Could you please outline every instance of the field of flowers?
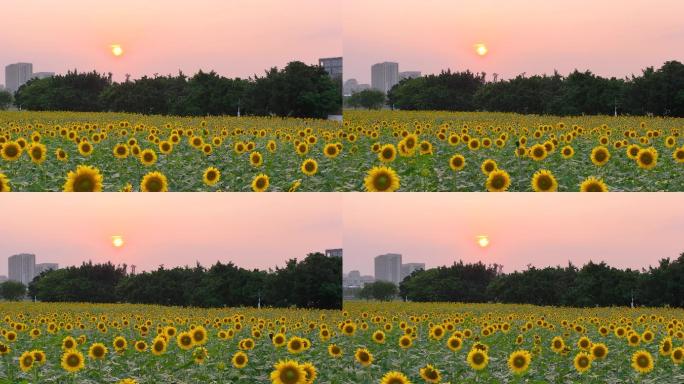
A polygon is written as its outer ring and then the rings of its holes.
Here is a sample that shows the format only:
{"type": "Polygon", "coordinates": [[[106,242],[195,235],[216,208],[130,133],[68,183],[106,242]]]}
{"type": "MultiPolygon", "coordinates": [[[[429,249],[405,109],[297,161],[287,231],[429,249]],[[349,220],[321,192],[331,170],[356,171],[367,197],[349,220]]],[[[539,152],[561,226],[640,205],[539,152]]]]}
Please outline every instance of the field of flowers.
{"type": "Polygon", "coordinates": [[[506,113],[473,113],[347,110],[344,114],[345,132],[357,135],[358,153],[347,160],[353,164],[347,177],[358,181],[370,175],[365,185],[367,190],[434,191],[577,191],[583,190],[636,191],[684,191],[684,119],[664,118],[592,116],[564,117],[525,115],[506,113]]]}
{"type": "Polygon", "coordinates": [[[303,384],[310,383],[347,383],[340,374],[351,362],[349,354],[339,359],[333,342],[340,337],[341,311],[282,309],[201,309],[121,304],[104,305],[84,304],[8,303],[0,303],[0,312],[3,317],[0,326],[0,383],[251,383],[303,384]]]}
{"type": "Polygon", "coordinates": [[[74,190],[117,191],[281,191],[295,190],[306,191],[352,189],[340,175],[343,164],[339,158],[341,153],[351,151],[339,122],[309,119],[256,117],[224,117],[186,118],[106,113],[0,112],[0,191],[70,191],[74,190]]]}
{"type": "Polygon", "coordinates": [[[595,308],[589,309],[542,307],[527,305],[373,302],[347,301],[345,305],[345,324],[340,331],[343,336],[336,344],[343,350],[356,354],[356,364],[342,373],[350,379],[346,382],[396,384],[403,383],[505,383],[509,382],[550,383],[684,383],[684,309],[614,308],[595,308]]]}

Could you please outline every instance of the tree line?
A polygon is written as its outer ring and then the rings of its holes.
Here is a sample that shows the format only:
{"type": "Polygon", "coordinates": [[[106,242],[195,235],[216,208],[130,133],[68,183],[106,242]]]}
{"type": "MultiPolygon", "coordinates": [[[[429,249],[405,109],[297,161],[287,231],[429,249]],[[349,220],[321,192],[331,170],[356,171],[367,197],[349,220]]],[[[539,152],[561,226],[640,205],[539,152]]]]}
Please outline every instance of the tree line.
{"type": "MultiPolygon", "coordinates": [[[[625,78],[605,78],[588,71],[583,72],[576,70],[565,77],[559,74],[527,76],[523,74],[509,80],[485,81],[486,73],[442,71],[440,74],[402,80],[388,92],[387,102],[391,107],[406,110],[443,110],[509,112],[532,114],[570,115],[597,114],[611,115],[615,113],[626,115],[684,116],[684,64],[677,61],[668,61],[659,68],[648,67],[638,76],[633,75],[625,78]]],[[[375,95],[367,94],[354,100],[354,106],[376,108],[379,104],[370,102],[375,95]]]]}
{"type": "Polygon", "coordinates": [[[461,261],[452,265],[425,270],[416,271],[402,281],[399,286],[399,295],[405,300],[424,302],[466,302],[470,303],[489,302],[554,306],[590,307],[601,306],[654,306],[684,307],[684,252],[676,260],[662,259],[657,266],[642,270],[620,269],[609,266],[605,262],[597,263],[591,261],[579,268],[573,265],[539,268],[529,266],[526,270],[502,274],[500,265],[486,265],[480,262],[467,264],[461,261]]]}
{"type": "Polygon", "coordinates": [[[322,67],[296,61],[288,63],[283,69],[271,68],[264,75],[246,79],[222,77],[213,71],[207,72],[200,71],[189,78],[181,72],[176,76],[148,76],[119,83],[112,81],[111,75],[97,72],[80,73],[76,71],[43,79],[33,79],[21,86],[14,96],[14,104],[21,109],[43,111],[82,111],[91,112],[104,111],[185,116],[228,115],[246,115],[324,118],[331,114],[341,114],[341,80],[332,79],[322,67]]]}
{"type": "Polygon", "coordinates": [[[43,272],[30,283],[28,289],[29,296],[39,301],[56,302],[126,303],[205,307],[224,307],[257,306],[338,309],[342,308],[342,262],[340,257],[328,257],[320,253],[312,253],[300,261],[291,258],[285,265],[274,270],[247,270],[230,263],[224,264],[219,262],[207,268],[198,264],[194,267],[177,267],[169,269],[162,266],[155,270],[136,274],[128,273],[126,265],[84,263],[80,266],[75,266],[43,272]]]}

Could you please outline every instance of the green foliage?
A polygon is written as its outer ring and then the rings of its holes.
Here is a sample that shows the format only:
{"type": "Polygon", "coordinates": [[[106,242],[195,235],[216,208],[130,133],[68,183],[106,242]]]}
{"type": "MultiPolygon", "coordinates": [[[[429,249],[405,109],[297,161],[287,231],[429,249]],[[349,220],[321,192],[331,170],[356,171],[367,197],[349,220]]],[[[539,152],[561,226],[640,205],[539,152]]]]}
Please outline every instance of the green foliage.
{"type": "Polygon", "coordinates": [[[353,93],[348,99],[348,106],[356,108],[360,107],[368,109],[381,109],[385,104],[385,94],[381,91],[373,89],[368,89],[353,93]]]}
{"type": "Polygon", "coordinates": [[[13,99],[12,94],[8,91],[4,90],[0,90],[0,110],[4,110],[8,109],[11,105],[13,101],[13,99]]]}
{"type": "Polygon", "coordinates": [[[27,288],[23,283],[15,281],[6,281],[0,284],[0,296],[6,300],[11,301],[16,301],[21,299],[25,296],[27,288]]]}
{"type": "Polygon", "coordinates": [[[260,301],[263,306],[338,309],[342,306],[341,276],[342,258],[327,257],[319,253],[312,253],[301,261],[289,260],[284,267],[271,272],[239,268],[232,263],[224,264],[220,262],[206,269],[198,264],[194,268],[182,267],[167,269],[161,266],[156,270],[133,275],[126,273],[126,265],[114,267],[111,263],[99,264],[85,263],[79,267],[70,267],[43,273],[30,284],[29,290],[39,301],[56,302],[97,302],[101,303],[124,302],[140,304],[154,304],[205,307],[223,307],[256,306],[260,301]]]}
{"type": "Polygon", "coordinates": [[[396,297],[398,291],[397,287],[394,283],[390,282],[382,281],[377,281],[365,285],[358,294],[359,298],[366,299],[368,300],[373,299],[381,301],[387,301],[391,300],[396,297]]]}
{"type": "Polygon", "coordinates": [[[669,61],[656,71],[652,66],[643,70],[642,75],[624,79],[604,78],[589,71],[581,72],[577,70],[564,77],[555,72],[552,76],[538,75],[527,77],[523,74],[509,80],[485,83],[484,76],[467,72],[446,72],[436,75],[404,80],[395,86],[388,95],[390,104],[400,109],[413,110],[447,110],[470,111],[474,110],[561,115],[595,115],[600,114],[611,115],[616,111],[621,114],[634,115],[684,116],[684,64],[676,61],[669,61]]]}
{"type": "Polygon", "coordinates": [[[450,267],[443,267],[415,272],[400,284],[400,295],[413,301],[436,302],[485,302],[492,301],[502,303],[584,307],[630,306],[633,298],[635,305],[684,307],[684,252],[675,260],[665,259],[661,260],[659,266],[645,271],[623,270],[608,266],[605,262],[598,263],[590,262],[579,269],[571,264],[566,267],[548,267],[541,269],[530,266],[525,271],[502,274],[498,265],[486,266],[481,263],[473,264],[457,263],[450,267]]]}
{"type": "Polygon", "coordinates": [[[264,76],[257,76],[253,79],[226,78],[214,72],[200,72],[189,78],[180,72],[177,76],[162,76],[146,77],[121,83],[112,83],[110,74],[106,76],[97,72],[85,73],[70,72],[65,76],[60,75],[44,79],[33,79],[19,89],[16,96],[16,104],[22,109],[47,111],[106,111],[186,116],[237,115],[239,108],[242,114],[266,116],[270,115],[299,117],[322,118],[341,111],[341,85],[332,79],[322,67],[308,65],[296,61],[288,64],[282,69],[273,68],[265,72],[264,76]]]}

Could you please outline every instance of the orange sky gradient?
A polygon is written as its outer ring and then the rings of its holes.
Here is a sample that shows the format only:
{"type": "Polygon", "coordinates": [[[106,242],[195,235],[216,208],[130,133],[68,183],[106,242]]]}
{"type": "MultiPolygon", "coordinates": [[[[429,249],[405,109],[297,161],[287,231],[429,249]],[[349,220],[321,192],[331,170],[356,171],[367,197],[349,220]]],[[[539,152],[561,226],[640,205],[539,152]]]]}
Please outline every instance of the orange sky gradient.
{"type": "Polygon", "coordinates": [[[403,262],[425,262],[428,268],[452,264],[460,259],[465,262],[502,263],[505,272],[525,269],[528,264],[540,267],[573,264],[579,267],[590,260],[597,262],[604,261],[614,267],[639,269],[654,265],[662,258],[676,259],[684,250],[684,193],[621,193],[599,194],[565,193],[554,194],[514,193],[401,193],[397,194],[345,194],[343,200],[344,252],[344,271],[359,270],[364,274],[373,275],[373,257],[386,253],[399,253],[403,255],[403,262]],[[477,235],[489,235],[490,245],[484,249],[477,245],[477,235]]]}
{"type": "Polygon", "coordinates": [[[132,194],[116,193],[90,194],[20,193],[0,197],[0,211],[6,220],[0,221],[0,275],[7,275],[7,257],[19,253],[35,253],[37,263],[56,262],[62,266],[79,265],[84,261],[136,264],[138,271],[155,269],[161,264],[170,267],[187,265],[194,266],[197,261],[207,267],[218,261],[226,263],[230,261],[241,267],[265,269],[284,265],[286,260],[293,258],[302,259],[309,253],[342,246],[340,194],[310,193],[295,194],[209,193],[132,194]],[[112,246],[112,237],[120,234],[126,243],[120,249],[112,246]]]}
{"type": "Polygon", "coordinates": [[[225,76],[246,78],[255,74],[261,75],[272,66],[283,67],[288,61],[299,60],[316,65],[319,57],[338,56],[342,55],[340,0],[195,0],[191,1],[171,0],[103,0],[95,2],[87,0],[45,1],[35,0],[3,0],[0,40],[0,84],[4,84],[4,65],[16,62],[33,62],[34,72],[49,71],[60,73],[76,68],[82,71],[97,70],[103,72],[113,72],[115,80],[124,80],[126,72],[136,78],[145,75],[162,74],[177,74],[179,69],[192,75],[199,70],[214,70],[225,76]],[[121,57],[113,57],[110,47],[118,43],[125,52],[121,57]]]}
{"type": "Polygon", "coordinates": [[[384,61],[398,61],[400,71],[419,70],[424,74],[439,73],[441,69],[485,71],[490,81],[493,73],[498,73],[500,78],[511,78],[525,71],[529,75],[546,73],[551,75],[556,68],[564,76],[576,68],[582,70],[589,69],[600,75],[622,77],[632,74],[640,74],[642,69],[648,66],[658,67],[667,60],[684,60],[684,23],[681,16],[684,12],[684,2],[677,0],[642,1],[638,0],[585,0],[563,1],[535,0],[420,0],[345,0],[343,10],[343,33],[345,64],[344,79],[355,78],[363,83],[370,83],[370,65],[384,61]],[[490,52],[483,58],[475,54],[475,43],[485,43],[490,52]]]}

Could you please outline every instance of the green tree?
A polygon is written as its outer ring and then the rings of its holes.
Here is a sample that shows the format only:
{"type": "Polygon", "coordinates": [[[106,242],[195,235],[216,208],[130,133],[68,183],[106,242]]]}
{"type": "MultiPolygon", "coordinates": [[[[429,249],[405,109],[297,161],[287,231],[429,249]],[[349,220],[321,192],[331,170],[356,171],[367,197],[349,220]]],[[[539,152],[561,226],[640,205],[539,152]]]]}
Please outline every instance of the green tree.
{"type": "Polygon", "coordinates": [[[0,110],[5,110],[9,108],[12,104],[13,100],[12,94],[8,91],[4,90],[0,90],[0,110]]]}
{"type": "Polygon", "coordinates": [[[389,301],[395,298],[398,292],[398,288],[395,284],[391,282],[381,281],[378,281],[364,285],[364,286],[359,293],[359,298],[370,300],[368,299],[372,299],[382,301],[389,301]]]}
{"type": "Polygon", "coordinates": [[[373,89],[367,89],[359,92],[353,93],[348,99],[348,105],[355,108],[360,107],[368,109],[381,109],[385,104],[386,99],[385,94],[381,91],[373,89]]]}
{"type": "Polygon", "coordinates": [[[16,301],[22,299],[26,295],[27,289],[23,283],[9,280],[4,282],[0,285],[0,296],[6,300],[11,301],[16,301]]]}

